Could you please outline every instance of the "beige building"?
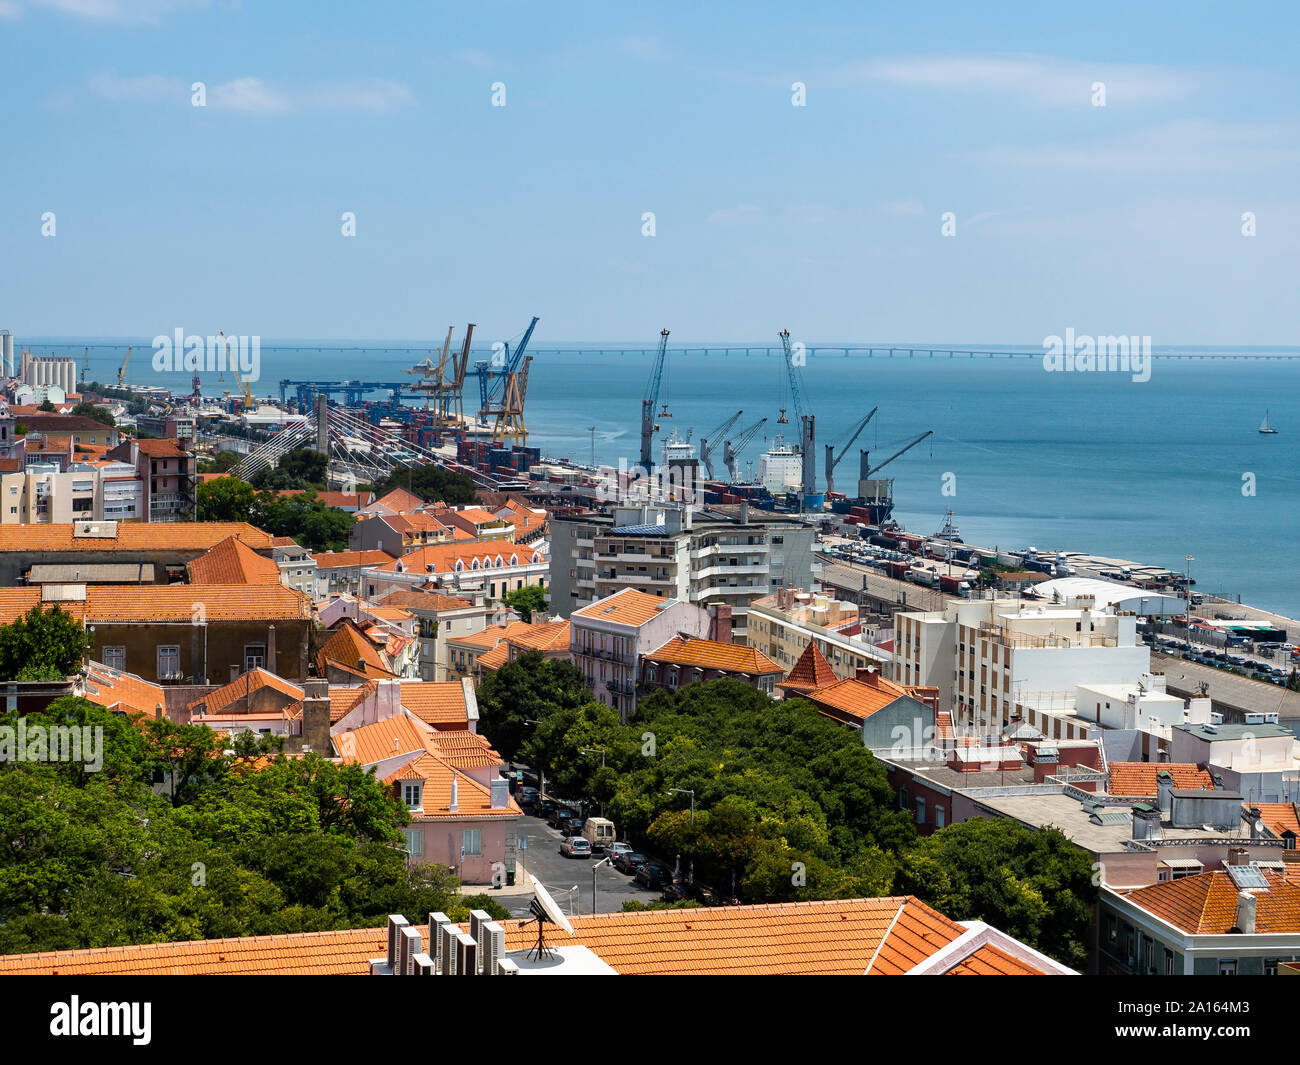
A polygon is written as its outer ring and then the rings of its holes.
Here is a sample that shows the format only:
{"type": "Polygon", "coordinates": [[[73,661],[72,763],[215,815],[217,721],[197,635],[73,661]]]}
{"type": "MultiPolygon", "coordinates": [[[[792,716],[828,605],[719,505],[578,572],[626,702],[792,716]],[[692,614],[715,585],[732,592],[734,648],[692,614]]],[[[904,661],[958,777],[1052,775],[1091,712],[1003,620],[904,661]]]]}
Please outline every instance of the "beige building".
{"type": "Polygon", "coordinates": [[[34,524],[67,523],[77,519],[97,520],[103,517],[102,482],[96,467],[78,463],[71,465],[67,472],[60,472],[56,464],[31,464],[22,471],[0,475],[1,522],[5,524],[34,524]]]}
{"type": "Polygon", "coordinates": [[[744,641],[790,672],[811,642],[815,644],[838,678],[847,679],[856,678],[858,670],[871,667],[887,678],[893,677],[893,655],[889,650],[876,646],[861,636],[859,608],[854,604],[795,589],[784,589],[750,604],[744,641]]]}

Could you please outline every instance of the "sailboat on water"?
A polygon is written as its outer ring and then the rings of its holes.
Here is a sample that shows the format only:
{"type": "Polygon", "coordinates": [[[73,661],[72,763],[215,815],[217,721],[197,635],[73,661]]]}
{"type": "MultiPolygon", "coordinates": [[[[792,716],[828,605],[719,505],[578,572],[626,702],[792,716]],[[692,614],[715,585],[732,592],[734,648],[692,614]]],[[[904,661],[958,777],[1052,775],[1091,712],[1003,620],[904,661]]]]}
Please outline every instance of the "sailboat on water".
{"type": "Polygon", "coordinates": [[[1271,427],[1269,423],[1267,408],[1262,422],[1258,429],[1259,433],[1272,435],[1276,434],[1280,431],[1271,427]]]}

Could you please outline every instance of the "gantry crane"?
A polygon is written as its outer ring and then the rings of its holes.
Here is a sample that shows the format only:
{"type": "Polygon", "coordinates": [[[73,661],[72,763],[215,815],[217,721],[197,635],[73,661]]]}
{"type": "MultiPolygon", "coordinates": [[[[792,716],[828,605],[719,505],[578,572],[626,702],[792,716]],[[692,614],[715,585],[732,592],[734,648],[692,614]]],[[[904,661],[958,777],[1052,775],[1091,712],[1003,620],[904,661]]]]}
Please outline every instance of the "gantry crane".
{"type": "MultiPolygon", "coordinates": [[[[502,447],[508,440],[521,444],[526,440],[527,430],[523,420],[524,399],[526,392],[527,377],[531,356],[524,358],[524,352],[539,318],[534,316],[513,352],[505,344],[504,390],[500,406],[485,405],[479,412],[480,418],[485,420],[489,414],[494,415],[493,440],[502,447]]],[[[492,389],[488,391],[490,402],[492,389]]]]}
{"type": "Polygon", "coordinates": [[[488,361],[475,362],[480,384],[480,401],[479,419],[486,420],[489,414],[500,414],[505,405],[498,402],[507,389],[511,375],[518,372],[524,352],[539,318],[534,316],[512,353],[507,343],[502,344],[504,357],[499,368],[493,369],[488,361]]]}
{"type": "MultiPolygon", "coordinates": [[[[658,404],[666,356],[667,343],[670,332],[666,328],[661,330],[660,341],[649,383],[642,401],[641,414],[640,463],[643,468],[649,470],[653,465],[651,452],[652,444],[651,437],[658,428],[656,420],[656,408],[658,404]]],[[[662,414],[657,416],[671,417],[665,402],[662,414]]]]}
{"type": "MultiPolygon", "coordinates": [[[[814,459],[815,435],[815,419],[813,414],[805,410],[798,372],[792,357],[789,331],[784,329],[779,334],[782,343],[786,372],[792,405],[799,422],[799,444],[801,456],[801,494],[806,495],[815,493],[815,463],[814,459]]],[[[784,408],[778,421],[782,423],[787,422],[784,408]]]]}
{"type": "Polygon", "coordinates": [[[743,410],[739,410],[706,437],[701,437],[700,454],[700,460],[703,464],[708,478],[713,479],[714,475],[711,461],[713,453],[716,449],[718,440],[723,437],[735,424],[743,414],[743,410]]]}
{"type": "Polygon", "coordinates": [[[862,431],[878,411],[878,407],[873,409],[858,425],[842,448],[839,455],[835,457],[833,445],[827,444],[825,448],[825,466],[826,490],[828,495],[834,491],[834,481],[833,477],[835,468],[848,452],[862,431]]]}
{"type": "Polygon", "coordinates": [[[740,454],[758,431],[766,422],[768,418],[765,417],[740,432],[735,442],[728,440],[724,442],[724,462],[730,474],[733,483],[739,481],[738,460],[740,454]]]}

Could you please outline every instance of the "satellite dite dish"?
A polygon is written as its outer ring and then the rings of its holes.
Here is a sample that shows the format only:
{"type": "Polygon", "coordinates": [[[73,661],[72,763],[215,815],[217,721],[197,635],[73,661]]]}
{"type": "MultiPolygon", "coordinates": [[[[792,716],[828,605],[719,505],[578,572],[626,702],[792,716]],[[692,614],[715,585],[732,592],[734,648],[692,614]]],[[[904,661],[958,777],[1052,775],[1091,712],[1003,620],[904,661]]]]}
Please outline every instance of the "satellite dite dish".
{"type": "Polygon", "coordinates": [[[535,956],[539,960],[552,957],[553,953],[546,945],[544,939],[544,924],[551,923],[558,925],[570,935],[574,935],[574,930],[568,919],[541,882],[535,879],[533,883],[535,891],[534,898],[528,911],[537,919],[537,941],[535,947],[529,953],[529,957],[535,956]]]}

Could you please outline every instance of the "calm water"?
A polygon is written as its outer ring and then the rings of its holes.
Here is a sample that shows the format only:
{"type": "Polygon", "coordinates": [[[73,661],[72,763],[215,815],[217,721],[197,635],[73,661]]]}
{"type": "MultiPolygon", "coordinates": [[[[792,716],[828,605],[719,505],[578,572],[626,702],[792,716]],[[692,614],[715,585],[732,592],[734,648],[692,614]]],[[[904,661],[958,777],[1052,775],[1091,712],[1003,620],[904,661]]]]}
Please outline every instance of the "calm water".
{"type": "MultiPolygon", "coordinates": [[[[882,472],[895,478],[896,517],[909,529],[933,534],[950,506],[966,541],[985,545],[1080,550],[1183,569],[1188,553],[1199,590],[1229,594],[1294,617],[1300,614],[1300,569],[1292,558],[1300,512],[1300,362],[1156,360],[1145,384],[1118,373],[1045,373],[1040,360],[892,359],[815,355],[804,368],[805,400],[817,417],[819,485],[823,482],[823,444],[843,445],[858,420],[876,405],[881,409],[837,469],[837,487],[852,490],[857,478],[857,447],[867,447],[878,462],[927,428],[936,434],[882,472]],[[1256,432],[1266,406],[1278,436],[1256,432]],[[945,473],[955,474],[955,496],[942,495],[945,473]],[[1255,495],[1242,495],[1245,474],[1254,474],[1255,495]]],[[[639,408],[651,364],[651,356],[549,355],[540,349],[531,367],[526,418],[534,442],[547,454],[590,461],[594,426],[597,461],[637,460],[639,408]]],[[[758,356],[683,356],[670,355],[663,393],[673,417],[662,419],[663,433],[693,429],[695,442],[742,407],[742,424],[769,417],[741,461],[754,464],[776,431],[780,395],[780,358],[758,356]]],[[[395,381],[429,349],[370,348],[347,342],[306,351],[263,346],[259,394],[277,393],[280,378],[395,381]]],[[[188,390],[188,377],[153,374],[146,341],[132,355],[127,380],[188,390]]],[[[124,346],[91,351],[90,377],[114,380],[124,346]]],[[[82,342],[17,340],[37,353],[82,356],[82,342]]],[[[203,390],[211,395],[235,386],[206,373],[203,390]]]]}

